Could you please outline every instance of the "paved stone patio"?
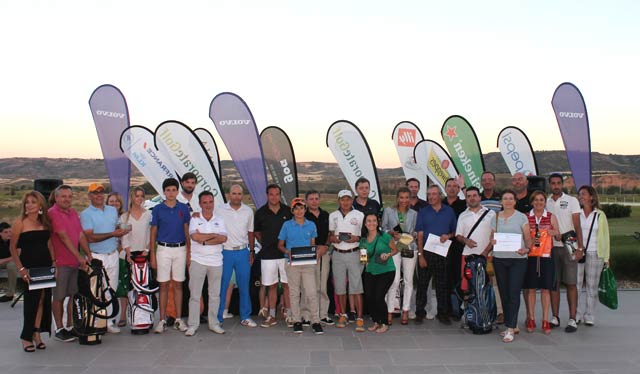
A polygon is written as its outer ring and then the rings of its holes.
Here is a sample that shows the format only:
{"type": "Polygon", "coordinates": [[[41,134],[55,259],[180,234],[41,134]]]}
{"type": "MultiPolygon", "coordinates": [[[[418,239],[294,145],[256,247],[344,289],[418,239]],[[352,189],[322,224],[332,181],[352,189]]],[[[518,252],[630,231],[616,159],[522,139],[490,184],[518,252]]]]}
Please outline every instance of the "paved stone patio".
{"type": "MultiPolygon", "coordinates": [[[[22,307],[20,303],[12,310],[8,303],[0,304],[0,373],[130,373],[317,374],[441,373],[640,373],[640,291],[619,291],[620,309],[612,312],[600,304],[597,309],[595,327],[580,326],[578,333],[568,334],[556,328],[548,337],[539,330],[531,334],[522,332],[512,344],[501,343],[497,333],[477,337],[457,326],[445,327],[434,321],[427,321],[421,326],[401,326],[398,319],[387,334],[355,333],[352,326],[342,329],[327,327],[323,336],[315,336],[307,328],[301,336],[294,335],[280,323],[277,327],[248,329],[240,325],[237,318],[225,321],[226,335],[214,335],[202,325],[197,335],[189,338],[173,329],[162,335],[132,336],[126,327],[121,334],[106,335],[100,346],[81,346],[77,343],[62,343],[43,337],[48,349],[31,353],[23,353],[18,338],[22,323],[22,307]]],[[[561,316],[563,327],[567,317],[566,306],[562,305],[561,316]]]]}

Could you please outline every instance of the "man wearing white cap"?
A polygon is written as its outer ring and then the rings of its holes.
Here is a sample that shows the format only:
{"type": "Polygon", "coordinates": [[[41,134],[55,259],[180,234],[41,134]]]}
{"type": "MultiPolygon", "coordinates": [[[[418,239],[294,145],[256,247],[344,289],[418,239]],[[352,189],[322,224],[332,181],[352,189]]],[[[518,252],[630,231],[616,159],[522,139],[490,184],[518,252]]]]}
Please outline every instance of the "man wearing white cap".
{"type": "Polygon", "coordinates": [[[332,257],[333,265],[333,274],[336,294],[338,295],[341,314],[335,327],[346,327],[347,321],[346,309],[347,291],[347,278],[350,295],[354,295],[355,303],[351,307],[356,309],[357,316],[356,323],[356,331],[364,332],[364,322],[362,318],[362,296],[363,292],[362,279],[362,265],[360,261],[359,244],[364,217],[363,213],[353,208],[353,196],[350,190],[341,190],[338,195],[339,209],[331,213],[329,217],[329,236],[327,242],[334,244],[334,253],[332,257]]]}

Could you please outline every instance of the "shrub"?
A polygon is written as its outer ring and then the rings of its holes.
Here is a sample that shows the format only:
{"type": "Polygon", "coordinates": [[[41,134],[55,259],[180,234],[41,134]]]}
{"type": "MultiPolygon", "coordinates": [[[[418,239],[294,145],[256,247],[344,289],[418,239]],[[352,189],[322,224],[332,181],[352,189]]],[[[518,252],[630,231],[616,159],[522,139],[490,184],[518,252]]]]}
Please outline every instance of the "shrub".
{"type": "Polygon", "coordinates": [[[631,211],[631,207],[618,204],[602,204],[602,209],[607,217],[608,219],[615,218],[621,218],[630,217],[631,211]]]}

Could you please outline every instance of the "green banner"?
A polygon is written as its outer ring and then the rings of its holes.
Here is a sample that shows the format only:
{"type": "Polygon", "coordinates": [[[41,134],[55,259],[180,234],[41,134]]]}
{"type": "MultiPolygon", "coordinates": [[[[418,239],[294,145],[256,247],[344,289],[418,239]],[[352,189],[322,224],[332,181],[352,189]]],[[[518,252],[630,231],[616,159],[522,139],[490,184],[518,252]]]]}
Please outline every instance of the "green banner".
{"type": "Polygon", "coordinates": [[[454,115],[447,118],[442,127],[441,132],[442,137],[450,155],[460,174],[464,175],[466,186],[475,186],[482,190],[481,183],[481,177],[484,170],[484,164],[480,147],[474,130],[466,119],[458,115],[454,115]]]}

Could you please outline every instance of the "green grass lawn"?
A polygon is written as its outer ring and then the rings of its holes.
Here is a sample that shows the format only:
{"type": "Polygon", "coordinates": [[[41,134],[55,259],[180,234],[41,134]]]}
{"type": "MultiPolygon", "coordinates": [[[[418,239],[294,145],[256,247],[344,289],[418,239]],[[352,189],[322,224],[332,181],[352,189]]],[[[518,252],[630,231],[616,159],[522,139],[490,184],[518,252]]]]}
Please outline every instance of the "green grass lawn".
{"type": "Polygon", "coordinates": [[[635,239],[632,235],[636,232],[640,232],[640,207],[632,207],[632,212],[630,218],[625,218],[609,219],[611,242],[611,257],[612,269],[618,279],[636,280],[640,280],[640,240],[635,239]]]}

